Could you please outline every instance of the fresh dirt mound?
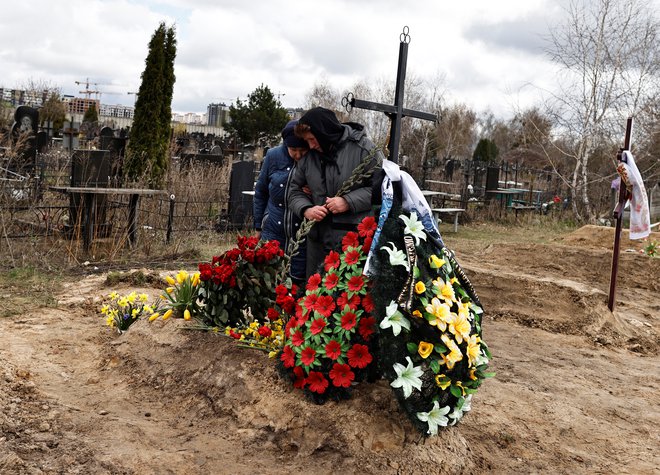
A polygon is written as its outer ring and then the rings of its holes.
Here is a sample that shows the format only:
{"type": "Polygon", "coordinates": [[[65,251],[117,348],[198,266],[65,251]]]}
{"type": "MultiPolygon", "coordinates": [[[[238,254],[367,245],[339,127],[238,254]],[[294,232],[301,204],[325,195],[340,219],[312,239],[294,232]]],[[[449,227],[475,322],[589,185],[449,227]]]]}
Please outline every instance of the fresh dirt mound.
{"type": "MultiPolygon", "coordinates": [[[[563,237],[561,241],[569,245],[576,245],[597,248],[613,249],[614,242],[615,228],[613,227],[590,225],[585,225],[572,233],[563,237]]],[[[643,250],[648,241],[660,242],[660,232],[652,232],[646,240],[629,240],[629,232],[627,229],[622,229],[621,233],[620,252],[643,250]]]]}
{"type": "Polygon", "coordinates": [[[0,321],[0,474],[110,473],[115,474],[173,473],[291,474],[367,473],[392,474],[493,472],[498,473],[655,473],[660,463],[657,447],[660,414],[647,408],[660,405],[658,345],[660,262],[637,253],[622,253],[615,313],[606,309],[611,253],[607,248],[562,240],[548,245],[497,243],[464,254],[459,239],[447,238],[480,296],[486,310],[483,335],[493,354],[494,379],[487,379],[473,399],[472,410],[456,427],[444,429],[436,439],[422,439],[400,410],[385,381],[356,385],[352,400],[315,405],[279,377],[275,363],[263,353],[241,347],[220,335],[181,330],[185,321],[137,322],[125,335],[117,335],[103,325],[99,297],[112,290],[157,293],[155,288],[136,288],[126,282],[107,288],[104,275],[78,279],[64,287],[56,308],[42,308],[0,321]]]}

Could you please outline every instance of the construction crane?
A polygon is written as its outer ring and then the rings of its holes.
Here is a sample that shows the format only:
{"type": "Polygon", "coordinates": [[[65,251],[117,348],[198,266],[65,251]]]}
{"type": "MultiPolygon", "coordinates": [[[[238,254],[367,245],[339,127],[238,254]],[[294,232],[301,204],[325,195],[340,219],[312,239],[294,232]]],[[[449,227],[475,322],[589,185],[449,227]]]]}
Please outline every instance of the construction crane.
{"type": "Polygon", "coordinates": [[[79,93],[85,95],[87,99],[91,99],[91,95],[94,94],[98,100],[100,95],[105,94],[113,94],[117,95],[121,93],[116,92],[102,91],[98,90],[90,89],[90,85],[95,86],[118,86],[113,84],[105,84],[93,82],[90,82],[88,77],[85,81],[75,81],[75,84],[80,85],[85,84],[85,90],[79,91],[79,93]]]}

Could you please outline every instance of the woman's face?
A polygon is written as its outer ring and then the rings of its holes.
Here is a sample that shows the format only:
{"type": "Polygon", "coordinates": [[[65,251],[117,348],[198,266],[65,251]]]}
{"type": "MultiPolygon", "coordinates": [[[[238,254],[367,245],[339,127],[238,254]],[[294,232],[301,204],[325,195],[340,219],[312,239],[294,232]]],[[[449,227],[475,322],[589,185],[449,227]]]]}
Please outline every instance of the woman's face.
{"type": "Polygon", "coordinates": [[[308,144],[310,149],[316,150],[320,152],[324,152],[319,144],[319,143],[314,135],[311,131],[308,131],[304,132],[302,137],[308,144]]]}
{"type": "Polygon", "coordinates": [[[293,158],[296,162],[302,158],[308,151],[308,149],[307,148],[295,147],[287,147],[288,153],[291,158],[293,158]]]}

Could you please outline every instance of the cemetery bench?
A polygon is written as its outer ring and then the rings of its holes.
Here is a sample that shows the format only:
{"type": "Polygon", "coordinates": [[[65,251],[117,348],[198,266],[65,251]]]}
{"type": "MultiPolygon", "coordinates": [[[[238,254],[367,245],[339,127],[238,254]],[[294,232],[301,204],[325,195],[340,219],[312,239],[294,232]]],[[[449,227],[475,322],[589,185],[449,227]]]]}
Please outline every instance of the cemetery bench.
{"type": "Polygon", "coordinates": [[[518,217],[518,213],[520,212],[531,211],[535,211],[540,208],[536,207],[538,206],[524,204],[517,202],[513,202],[509,208],[515,212],[516,219],[518,217]]]}
{"type": "Polygon", "coordinates": [[[458,221],[459,215],[466,210],[463,208],[432,208],[431,210],[439,225],[441,222],[440,215],[445,214],[449,214],[454,216],[454,232],[457,232],[458,228],[458,221]]]}
{"type": "Polygon", "coordinates": [[[55,191],[78,197],[80,202],[84,203],[84,211],[81,229],[83,238],[83,247],[85,252],[89,251],[90,245],[94,238],[94,232],[96,224],[96,218],[97,201],[99,196],[118,195],[128,195],[129,199],[127,233],[129,246],[134,247],[137,241],[137,211],[140,197],[167,194],[165,190],[142,189],[120,188],[86,187],[64,186],[52,186],[48,189],[55,191]]]}

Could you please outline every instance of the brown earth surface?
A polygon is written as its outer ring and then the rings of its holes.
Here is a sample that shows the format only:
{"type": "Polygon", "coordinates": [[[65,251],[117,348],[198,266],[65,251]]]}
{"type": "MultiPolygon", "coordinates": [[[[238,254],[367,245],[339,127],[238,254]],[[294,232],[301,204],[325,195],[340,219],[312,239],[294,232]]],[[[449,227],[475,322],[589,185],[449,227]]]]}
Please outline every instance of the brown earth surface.
{"type": "Polygon", "coordinates": [[[660,385],[658,327],[660,320],[660,260],[639,254],[640,244],[623,239],[615,312],[607,310],[613,229],[588,226],[544,244],[493,239],[489,245],[448,233],[445,237],[479,293],[486,310],[483,335],[493,353],[494,378],[487,380],[472,401],[472,411],[455,427],[446,429],[434,438],[423,439],[403,415],[385,381],[357,385],[352,400],[317,406],[279,378],[274,362],[258,351],[240,348],[222,336],[183,330],[185,321],[137,322],[126,334],[118,335],[107,328],[98,311],[100,298],[111,290],[158,292],[153,286],[137,289],[126,284],[109,288],[104,274],[92,274],[63,285],[55,306],[0,319],[0,474],[293,474],[368,473],[391,474],[493,473],[658,473],[660,462],[660,385]]]}

